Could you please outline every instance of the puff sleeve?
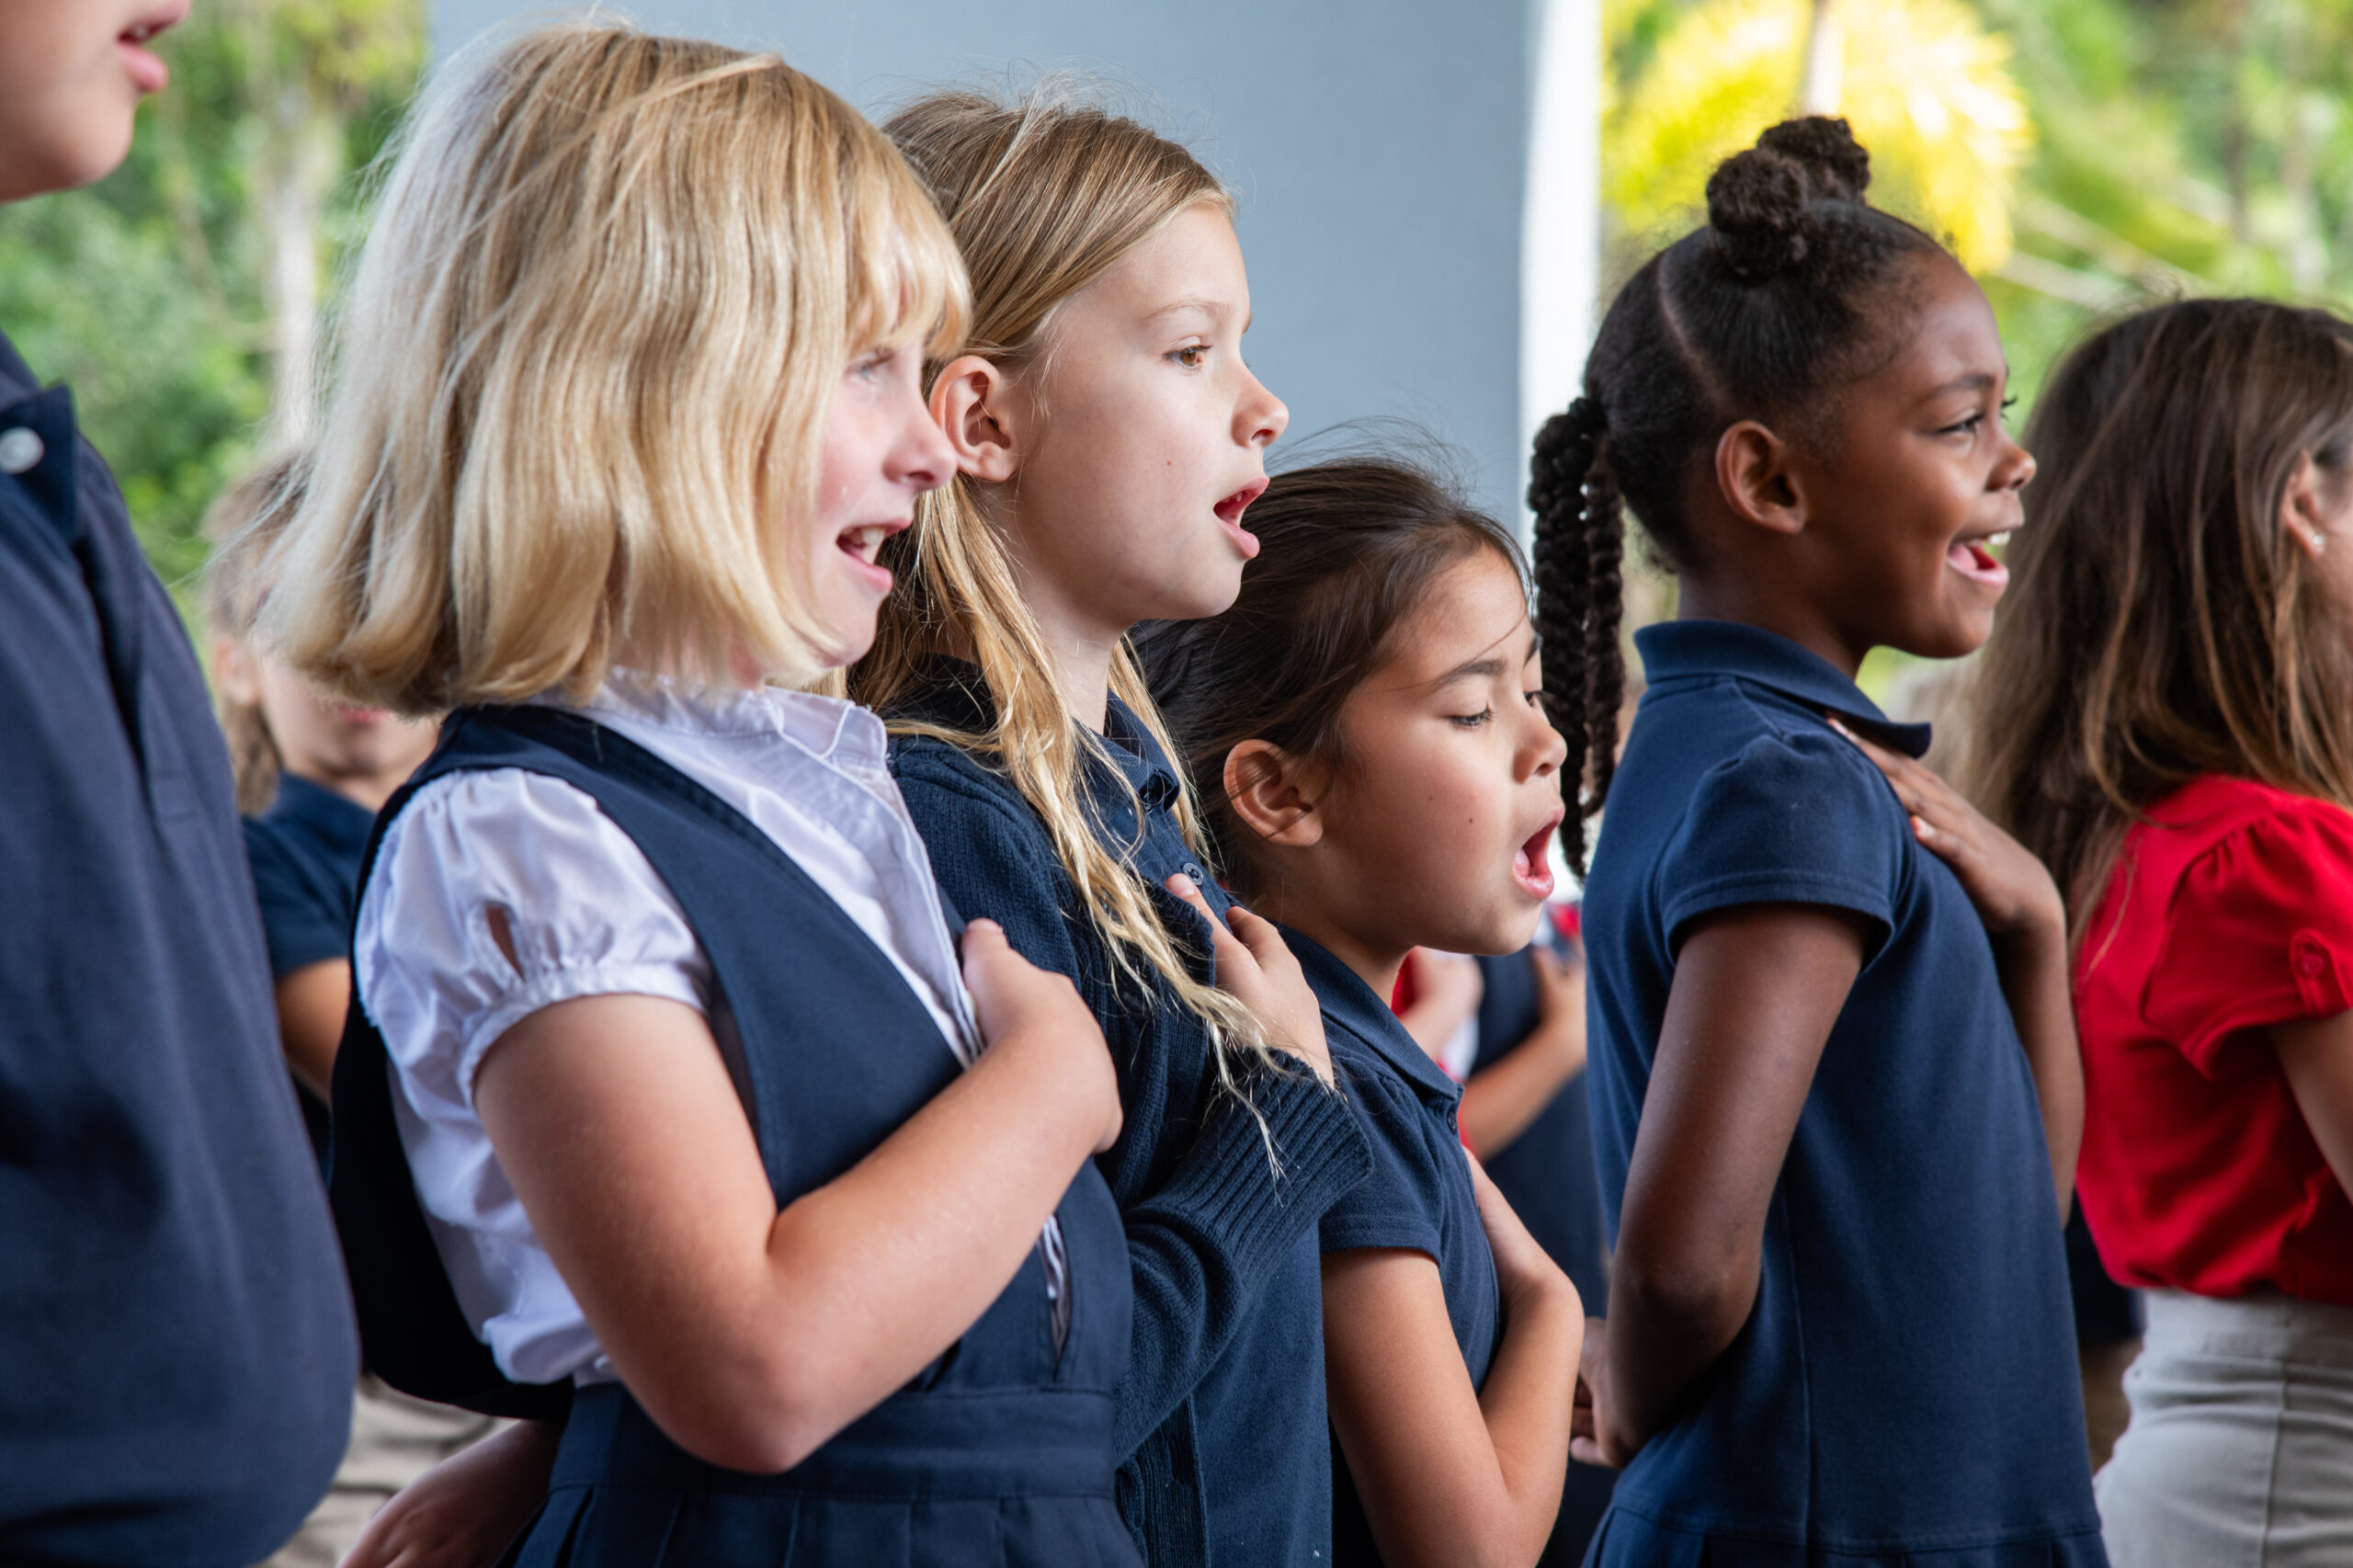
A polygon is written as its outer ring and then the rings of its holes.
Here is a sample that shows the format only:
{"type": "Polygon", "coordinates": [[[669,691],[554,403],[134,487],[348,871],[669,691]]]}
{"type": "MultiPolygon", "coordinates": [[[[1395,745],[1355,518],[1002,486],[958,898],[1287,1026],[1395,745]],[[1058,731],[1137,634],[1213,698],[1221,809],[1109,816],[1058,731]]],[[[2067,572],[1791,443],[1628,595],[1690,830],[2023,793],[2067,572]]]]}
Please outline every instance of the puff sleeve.
{"type": "Polygon", "coordinates": [[[2306,801],[2234,831],[2189,865],[2167,905],[2158,956],[2140,999],[2143,1021],[2155,1034],[2174,1043],[2197,1071],[2212,1077],[2224,1066],[2233,1037],[2268,1025],[2331,1017],[2353,1008],[2347,965],[2353,961],[2353,813],[2317,801],[2306,801]]]}

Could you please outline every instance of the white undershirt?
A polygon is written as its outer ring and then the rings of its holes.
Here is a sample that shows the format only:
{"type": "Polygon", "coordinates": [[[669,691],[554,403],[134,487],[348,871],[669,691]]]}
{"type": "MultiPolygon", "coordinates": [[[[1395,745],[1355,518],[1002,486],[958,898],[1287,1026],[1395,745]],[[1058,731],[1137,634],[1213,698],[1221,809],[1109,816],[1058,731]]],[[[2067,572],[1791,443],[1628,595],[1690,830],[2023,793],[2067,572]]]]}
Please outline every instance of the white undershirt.
{"type": "MultiPolygon", "coordinates": [[[[705,956],[678,904],[637,846],[579,789],[520,768],[449,774],[420,790],[386,832],[355,922],[357,990],[393,1062],[394,1110],[421,1205],[460,1307],[505,1375],[518,1381],[611,1381],[615,1374],[523,1212],[472,1108],[473,1082],[485,1051],[527,1014],[574,997],[630,993],[677,1000],[705,1013],[742,1093],[739,1048],[705,956]],[[491,909],[504,909],[516,960],[510,963],[490,932],[491,909]]],[[[774,689],[715,692],[618,671],[584,710],[710,790],[762,830],[820,885],[893,962],[938,1026],[946,1047],[969,1064],[980,1040],[926,851],[886,767],[884,728],[870,711],[839,699],[774,689]]],[[[1046,1257],[1059,1260],[1061,1241],[1050,1221],[1046,1257]]]]}

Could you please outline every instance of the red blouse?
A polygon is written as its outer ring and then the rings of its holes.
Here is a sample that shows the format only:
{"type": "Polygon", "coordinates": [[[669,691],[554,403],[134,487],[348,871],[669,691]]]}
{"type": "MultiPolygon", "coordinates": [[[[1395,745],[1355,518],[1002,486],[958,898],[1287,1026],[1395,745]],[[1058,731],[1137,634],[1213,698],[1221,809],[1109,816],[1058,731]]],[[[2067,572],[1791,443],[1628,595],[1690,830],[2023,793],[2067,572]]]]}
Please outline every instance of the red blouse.
{"type": "Polygon", "coordinates": [[[2086,1073],[2086,1115],[2077,1188],[2105,1266],[2120,1282],[2229,1299],[2269,1288],[2306,1300],[2353,1307],[2353,1207],[2306,1125],[2263,1028],[2353,1010],[2353,812],[2253,782],[2209,776],[2185,785],[2130,831],[2105,900],[2075,960],[2075,992],[2086,1073]]]}

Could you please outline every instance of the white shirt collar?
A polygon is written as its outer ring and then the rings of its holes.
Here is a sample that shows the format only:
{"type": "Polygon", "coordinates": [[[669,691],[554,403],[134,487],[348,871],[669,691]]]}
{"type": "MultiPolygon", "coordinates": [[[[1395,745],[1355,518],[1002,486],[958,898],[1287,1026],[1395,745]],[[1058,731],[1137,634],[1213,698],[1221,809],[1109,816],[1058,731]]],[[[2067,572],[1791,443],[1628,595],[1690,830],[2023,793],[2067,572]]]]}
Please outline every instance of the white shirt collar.
{"type": "Polygon", "coordinates": [[[582,707],[584,712],[620,715],[654,728],[685,733],[748,740],[783,737],[816,757],[837,765],[878,767],[883,763],[887,736],[881,720],[870,710],[846,699],[778,687],[725,687],[618,667],[582,707]]]}

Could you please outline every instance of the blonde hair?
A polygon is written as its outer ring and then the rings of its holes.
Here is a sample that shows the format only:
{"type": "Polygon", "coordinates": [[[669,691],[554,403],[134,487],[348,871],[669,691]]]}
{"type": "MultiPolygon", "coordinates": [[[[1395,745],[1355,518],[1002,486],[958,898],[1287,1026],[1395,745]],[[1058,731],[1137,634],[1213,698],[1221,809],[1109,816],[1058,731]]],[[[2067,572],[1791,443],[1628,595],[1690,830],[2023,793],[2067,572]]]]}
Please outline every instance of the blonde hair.
{"type": "MultiPolygon", "coordinates": [[[[250,646],[267,588],[264,560],[280,538],[303,495],[304,475],[300,454],[287,454],[255,470],[218,494],[205,515],[200,534],[213,545],[202,570],[201,610],[211,634],[250,646]]],[[[277,795],[283,761],[260,704],[235,701],[215,685],[216,711],[230,752],[237,811],[251,817],[267,811],[277,795]]]]}
{"type": "Polygon", "coordinates": [[[745,655],[767,676],[809,675],[824,661],[825,632],[812,614],[806,528],[783,526],[813,505],[818,441],[835,381],[856,350],[922,337],[927,349],[961,335],[968,296],[955,246],[920,186],[888,142],[839,97],[777,58],[602,24],[541,28],[447,70],[402,135],[343,310],[310,494],[273,565],[278,586],[264,621],[273,650],[308,678],[349,699],[417,714],[559,690],[576,699],[595,687],[619,653],[723,684],[745,655]]]}
{"type": "MultiPolygon", "coordinates": [[[[1065,703],[1040,627],[1022,597],[1006,542],[987,517],[975,483],[961,474],[919,502],[918,527],[888,546],[900,584],[883,608],[872,653],[851,672],[852,693],[886,715],[924,682],[926,658],[948,646],[972,653],[995,705],[994,722],[984,732],[893,718],[893,733],[928,735],[995,761],[1041,818],[1086,916],[1105,941],[1120,977],[1139,985],[1154,973],[1208,1029],[1222,1085],[1236,1090],[1230,1057],[1238,1050],[1272,1061],[1262,1025],[1234,998],[1198,980],[1154,911],[1149,890],[1126,853],[1108,848],[1082,776],[1090,756],[1109,779],[1125,782],[1065,703]]],[[[937,92],[888,119],[883,128],[926,181],[961,250],[973,289],[972,336],[963,351],[988,357],[1010,376],[1034,369],[1050,350],[1055,310],[1183,211],[1203,204],[1232,212],[1227,190],[1185,149],[1136,122],[1047,84],[1009,103],[968,89],[937,92]]],[[[1178,756],[1124,639],[1111,664],[1111,690],[1133,710],[1168,757],[1178,756]]],[[[1175,806],[1181,832],[1199,856],[1208,852],[1188,782],[1175,806]]],[[[1140,835],[1144,812],[1130,791],[1140,835]]]]}

